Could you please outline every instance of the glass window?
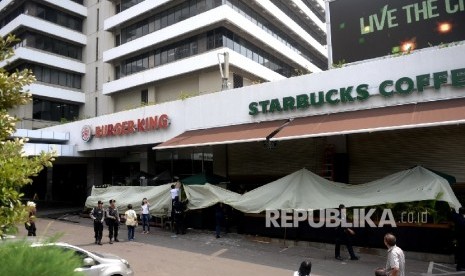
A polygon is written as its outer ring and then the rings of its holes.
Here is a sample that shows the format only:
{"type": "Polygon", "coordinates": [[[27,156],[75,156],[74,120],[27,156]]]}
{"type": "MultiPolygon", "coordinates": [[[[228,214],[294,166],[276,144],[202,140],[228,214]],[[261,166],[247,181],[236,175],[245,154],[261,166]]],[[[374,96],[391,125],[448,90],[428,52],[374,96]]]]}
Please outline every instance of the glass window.
{"type": "Polygon", "coordinates": [[[147,104],[148,102],[148,91],[149,90],[145,89],[141,91],[141,103],[143,104],[147,104]]]}
{"type": "Polygon", "coordinates": [[[157,52],[155,54],[155,66],[157,66],[161,64],[160,58],[160,54],[161,53],[157,52]]]}
{"type": "Polygon", "coordinates": [[[162,51],[161,54],[161,64],[166,64],[168,59],[168,55],[167,51],[162,51]]]}
{"type": "Polygon", "coordinates": [[[175,20],[174,13],[173,13],[169,11],[168,10],[167,21],[167,26],[169,26],[173,24],[174,24],[175,20]]]}
{"type": "Polygon", "coordinates": [[[120,66],[115,66],[115,72],[114,70],[115,75],[115,79],[119,79],[121,75],[120,70],[120,66]]]}
{"type": "Polygon", "coordinates": [[[170,62],[174,61],[174,53],[175,53],[174,49],[169,49],[168,52],[168,57],[167,61],[170,62]]]}
{"type": "Polygon", "coordinates": [[[33,72],[35,76],[38,81],[42,81],[43,78],[42,73],[43,75],[42,68],[43,67],[35,65],[37,66],[34,66],[33,71],[35,72],[33,72]]]}
{"type": "Polygon", "coordinates": [[[67,86],[67,76],[66,72],[60,71],[59,74],[59,85],[63,86],[67,86]]]}
{"type": "Polygon", "coordinates": [[[200,13],[204,12],[206,9],[206,1],[204,0],[197,0],[197,12],[200,13]]]}
{"type": "Polygon", "coordinates": [[[58,71],[54,70],[51,70],[51,82],[49,83],[54,84],[59,84],[59,75],[58,71]]]}
{"type": "Polygon", "coordinates": [[[81,76],[75,76],[73,79],[73,86],[78,89],[81,89],[81,76]]]}
{"type": "Polygon", "coordinates": [[[198,48],[196,40],[195,42],[190,43],[191,54],[194,55],[198,53],[198,48]]]}
{"type": "Polygon", "coordinates": [[[44,68],[43,73],[43,82],[51,83],[50,82],[51,75],[50,73],[50,69],[48,68],[44,68]]]}
{"type": "Polygon", "coordinates": [[[167,14],[163,14],[160,19],[161,21],[161,28],[164,28],[168,26],[168,19],[166,15],[167,14]]]}

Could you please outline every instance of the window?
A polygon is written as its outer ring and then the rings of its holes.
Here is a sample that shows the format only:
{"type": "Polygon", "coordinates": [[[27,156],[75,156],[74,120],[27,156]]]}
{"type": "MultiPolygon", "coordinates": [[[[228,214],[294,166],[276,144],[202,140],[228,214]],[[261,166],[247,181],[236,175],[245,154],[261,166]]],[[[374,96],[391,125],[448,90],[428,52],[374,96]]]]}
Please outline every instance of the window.
{"type": "Polygon", "coordinates": [[[95,67],[95,91],[99,90],[98,89],[98,67],[95,67]]]}
{"type": "Polygon", "coordinates": [[[99,28],[99,9],[97,9],[97,13],[96,18],[97,16],[96,21],[96,29],[98,32],[99,28]]]}
{"type": "Polygon", "coordinates": [[[98,60],[99,54],[99,39],[100,38],[96,37],[96,53],[95,51],[96,56],[96,60],[98,60]]]}
{"type": "Polygon", "coordinates": [[[51,101],[37,98],[33,98],[33,119],[45,120],[52,121],[60,121],[64,119],[70,121],[75,119],[79,117],[79,106],[77,105],[61,102],[51,101]]]}
{"type": "Polygon", "coordinates": [[[233,76],[233,88],[238,88],[243,87],[243,77],[239,75],[234,73],[233,76]]]}
{"type": "Polygon", "coordinates": [[[145,89],[141,91],[141,101],[142,105],[146,105],[148,102],[148,91],[149,90],[145,89]]]}
{"type": "Polygon", "coordinates": [[[119,34],[118,33],[115,37],[115,46],[119,46],[121,43],[121,35],[119,34]]]}

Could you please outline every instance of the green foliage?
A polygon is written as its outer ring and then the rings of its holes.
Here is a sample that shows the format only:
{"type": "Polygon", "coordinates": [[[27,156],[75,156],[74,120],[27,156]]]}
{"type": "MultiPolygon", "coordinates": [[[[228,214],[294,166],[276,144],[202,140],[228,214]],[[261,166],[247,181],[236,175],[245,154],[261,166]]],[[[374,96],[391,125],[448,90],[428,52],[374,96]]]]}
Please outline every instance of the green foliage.
{"type": "Polygon", "coordinates": [[[395,219],[398,221],[403,217],[406,219],[407,214],[411,213],[415,215],[426,212],[427,214],[428,223],[432,223],[436,224],[445,222],[449,219],[450,211],[450,206],[445,202],[439,200],[443,197],[443,193],[438,193],[435,198],[436,199],[431,200],[417,201],[397,203],[389,203],[382,205],[367,207],[367,209],[376,208],[376,211],[373,217],[374,219],[379,220],[384,209],[388,209],[392,210],[395,219]]]}
{"type": "Polygon", "coordinates": [[[185,92],[181,92],[179,96],[180,101],[181,100],[185,100],[189,98],[194,96],[194,94],[192,94],[185,92]]]}
{"type": "Polygon", "coordinates": [[[333,63],[331,67],[332,68],[341,68],[345,66],[346,65],[346,61],[344,59],[337,62],[338,63],[333,63]]]}
{"type": "Polygon", "coordinates": [[[303,69],[305,70],[295,69],[294,70],[294,71],[292,75],[293,76],[298,76],[310,74],[313,73],[309,70],[308,69],[308,68],[303,69]]]}
{"type": "Polygon", "coordinates": [[[65,276],[84,275],[79,272],[74,272],[74,269],[82,266],[82,261],[74,252],[53,246],[47,246],[31,247],[30,243],[23,241],[13,241],[15,242],[0,241],[0,260],[2,260],[2,264],[0,267],[0,275],[20,275],[25,276],[58,275],[65,276]]]}
{"type": "MultiPolygon", "coordinates": [[[[23,87],[34,82],[35,78],[30,70],[17,71],[12,74],[0,67],[0,238],[6,233],[14,233],[16,224],[25,222],[27,218],[27,211],[21,201],[23,194],[19,193],[22,187],[31,183],[30,177],[35,176],[45,167],[52,167],[53,154],[49,153],[42,153],[41,155],[30,158],[24,155],[23,147],[25,139],[8,139],[15,130],[15,124],[18,120],[8,114],[8,110],[19,105],[23,105],[31,101],[31,95],[25,91],[23,91],[23,87]]],[[[19,40],[10,35],[5,38],[0,37],[0,61],[10,58],[13,54],[12,46],[19,40]]],[[[5,274],[0,273],[0,275],[9,275],[5,274]]]]}

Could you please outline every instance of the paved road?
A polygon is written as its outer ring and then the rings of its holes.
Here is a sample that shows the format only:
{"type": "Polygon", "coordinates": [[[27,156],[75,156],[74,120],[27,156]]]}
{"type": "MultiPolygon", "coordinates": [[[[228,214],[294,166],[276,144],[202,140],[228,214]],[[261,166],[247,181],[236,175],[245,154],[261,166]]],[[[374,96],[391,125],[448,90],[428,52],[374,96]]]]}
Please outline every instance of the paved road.
{"type": "MultiPolygon", "coordinates": [[[[122,226],[120,237],[121,242],[108,245],[108,238],[104,238],[104,246],[98,246],[93,243],[93,229],[90,219],[72,215],[62,220],[40,218],[37,223],[38,235],[51,236],[58,233],[63,234],[60,240],[85,248],[92,251],[113,253],[128,260],[137,275],[187,275],[192,276],[227,275],[262,275],[267,276],[292,275],[292,271],[297,269],[302,260],[309,259],[313,262],[312,275],[328,276],[357,275],[373,275],[373,268],[385,265],[385,258],[366,254],[360,254],[362,260],[341,262],[333,258],[333,250],[304,246],[287,247],[279,244],[267,243],[253,237],[235,234],[229,234],[217,240],[213,232],[196,230],[189,230],[187,234],[174,237],[171,231],[153,227],[148,235],[141,234],[141,226],[136,229],[135,242],[127,242],[127,230],[122,226]]],[[[407,275],[420,275],[428,270],[429,262],[408,259],[407,251],[407,275]]],[[[25,236],[25,230],[21,227],[18,236],[25,236]]],[[[105,228],[104,236],[109,235],[105,228]]]]}

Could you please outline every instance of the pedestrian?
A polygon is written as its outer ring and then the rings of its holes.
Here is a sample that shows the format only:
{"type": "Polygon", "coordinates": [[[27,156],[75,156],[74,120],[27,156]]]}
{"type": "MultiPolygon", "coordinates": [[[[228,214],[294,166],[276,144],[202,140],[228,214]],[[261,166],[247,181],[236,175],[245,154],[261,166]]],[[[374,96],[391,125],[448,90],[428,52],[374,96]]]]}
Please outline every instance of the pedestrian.
{"type": "Polygon", "coordinates": [[[102,240],[103,232],[103,223],[105,215],[105,212],[103,208],[103,202],[99,200],[97,206],[92,209],[90,213],[90,218],[93,219],[94,230],[95,244],[102,245],[101,240],[102,240]]]}
{"type": "Polygon", "coordinates": [[[175,176],[174,179],[176,181],[174,185],[173,183],[171,186],[170,192],[172,201],[174,201],[174,200],[176,196],[180,197],[180,190],[181,184],[179,178],[180,177],[175,176]]]}
{"type": "Polygon", "coordinates": [[[126,221],[125,223],[127,227],[128,231],[128,239],[129,241],[133,241],[134,240],[135,228],[137,225],[137,215],[133,208],[132,204],[128,204],[127,208],[129,209],[125,212],[125,217],[126,221]]]}
{"type": "Polygon", "coordinates": [[[174,208],[175,199],[176,197],[180,198],[180,190],[181,184],[179,178],[180,177],[175,176],[174,179],[176,182],[169,187],[171,187],[170,191],[171,199],[172,199],[171,206],[171,223],[174,224],[174,217],[175,219],[174,208]]]}
{"type": "Polygon", "coordinates": [[[143,234],[149,234],[150,230],[150,218],[151,220],[150,211],[150,204],[147,199],[148,198],[143,198],[141,205],[141,213],[143,229],[143,234]],[[147,227],[147,231],[146,229],[147,227]]]}
{"type": "Polygon", "coordinates": [[[173,204],[174,214],[175,228],[176,234],[180,234],[180,233],[184,235],[186,233],[184,225],[184,213],[186,206],[187,200],[186,202],[182,202],[179,198],[180,197],[176,197],[173,204]]]}
{"type": "Polygon", "coordinates": [[[113,199],[109,200],[110,205],[106,212],[106,222],[108,226],[109,232],[109,243],[113,245],[113,237],[115,242],[119,242],[118,237],[118,231],[120,223],[120,219],[118,210],[116,206],[115,205],[116,201],[113,199]]]}
{"type": "Polygon", "coordinates": [[[348,227],[346,227],[347,224],[346,209],[344,205],[340,203],[339,208],[339,223],[335,230],[336,230],[335,251],[335,259],[342,261],[343,259],[340,254],[340,248],[341,244],[345,244],[350,255],[350,260],[357,260],[360,258],[354,254],[352,243],[352,236],[355,235],[355,231],[348,227]]]}
{"type": "Polygon", "coordinates": [[[454,223],[454,229],[456,237],[456,246],[455,250],[456,268],[457,271],[465,271],[465,208],[461,207],[460,206],[458,214],[454,209],[452,215],[452,220],[454,223]]]}
{"type": "Polygon", "coordinates": [[[309,261],[303,261],[300,266],[298,271],[295,271],[293,275],[296,276],[306,276],[310,275],[312,266],[312,263],[309,261]]]}
{"type": "Polygon", "coordinates": [[[215,214],[216,228],[215,226],[216,234],[216,238],[220,238],[221,230],[221,228],[224,222],[224,213],[223,204],[221,203],[217,203],[215,207],[215,214]]]}
{"type": "Polygon", "coordinates": [[[384,244],[388,249],[387,253],[388,253],[387,257],[386,266],[383,268],[377,268],[375,271],[375,276],[405,276],[405,258],[404,253],[401,248],[396,245],[396,237],[392,234],[389,233],[384,236],[384,244]]]}
{"type": "Polygon", "coordinates": [[[28,232],[28,236],[36,236],[36,227],[35,223],[36,217],[36,204],[32,201],[28,201],[26,205],[26,206],[28,213],[28,219],[25,224],[25,227],[28,232]]]}

